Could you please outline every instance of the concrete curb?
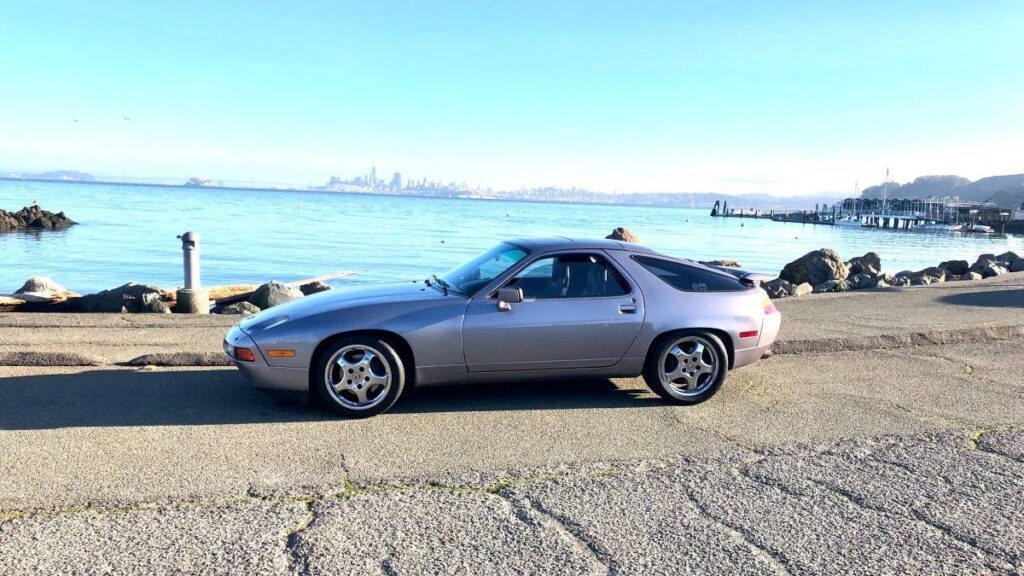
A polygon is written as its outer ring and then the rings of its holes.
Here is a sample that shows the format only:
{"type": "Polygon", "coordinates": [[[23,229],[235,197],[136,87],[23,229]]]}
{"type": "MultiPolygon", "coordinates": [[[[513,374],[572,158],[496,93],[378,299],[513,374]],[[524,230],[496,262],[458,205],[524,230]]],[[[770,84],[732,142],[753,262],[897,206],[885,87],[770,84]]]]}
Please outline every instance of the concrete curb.
{"type": "Polygon", "coordinates": [[[98,366],[109,365],[110,361],[101,357],[77,353],[59,352],[39,352],[30,351],[26,352],[0,352],[0,366],[52,367],[63,366],[98,366]]]}
{"type": "Polygon", "coordinates": [[[772,349],[775,354],[823,353],[878,349],[900,348],[935,345],[988,342],[1024,338],[1024,325],[1014,325],[979,327],[898,334],[829,339],[777,341],[772,349]]]}
{"type": "Polygon", "coordinates": [[[143,355],[132,359],[123,364],[130,366],[148,366],[179,367],[198,366],[202,367],[219,366],[233,366],[230,361],[223,353],[204,353],[176,352],[174,353],[156,353],[143,355]]]}

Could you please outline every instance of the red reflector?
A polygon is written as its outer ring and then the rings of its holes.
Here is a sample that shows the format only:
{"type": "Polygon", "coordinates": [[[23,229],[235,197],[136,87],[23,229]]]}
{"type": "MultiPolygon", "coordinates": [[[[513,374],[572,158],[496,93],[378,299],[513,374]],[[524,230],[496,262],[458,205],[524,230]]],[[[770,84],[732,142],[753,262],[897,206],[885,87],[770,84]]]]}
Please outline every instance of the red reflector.
{"type": "Polygon", "coordinates": [[[252,350],[247,348],[241,347],[235,347],[235,358],[240,361],[251,362],[255,362],[255,356],[252,350]]]}
{"type": "Polygon", "coordinates": [[[754,330],[750,331],[744,331],[739,333],[739,337],[742,338],[747,338],[756,337],[758,333],[758,331],[754,330]]]}

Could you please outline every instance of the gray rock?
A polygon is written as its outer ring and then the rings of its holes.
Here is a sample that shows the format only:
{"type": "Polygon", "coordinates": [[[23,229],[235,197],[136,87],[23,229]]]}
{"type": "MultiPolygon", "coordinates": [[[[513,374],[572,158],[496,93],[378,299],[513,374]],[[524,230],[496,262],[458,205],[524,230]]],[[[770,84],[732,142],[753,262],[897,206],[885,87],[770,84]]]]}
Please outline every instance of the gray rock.
{"type": "Polygon", "coordinates": [[[847,279],[852,289],[863,289],[874,288],[879,281],[877,277],[866,273],[860,273],[858,274],[853,274],[847,279]]]}
{"type": "Polygon", "coordinates": [[[792,296],[804,296],[813,293],[813,288],[811,284],[805,282],[795,286],[792,292],[792,296]]]}
{"type": "Polygon", "coordinates": [[[969,269],[970,271],[982,273],[983,269],[992,265],[995,265],[997,261],[996,257],[992,254],[981,254],[974,264],[969,269]]]}
{"type": "Polygon", "coordinates": [[[920,278],[928,278],[929,282],[927,283],[941,282],[945,281],[946,273],[941,267],[930,267],[913,273],[909,276],[912,280],[920,278]]]}
{"type": "Polygon", "coordinates": [[[850,274],[866,274],[874,276],[878,275],[881,269],[881,264],[879,255],[873,252],[869,252],[862,256],[852,258],[849,262],[850,274]]]}
{"type": "Polygon", "coordinates": [[[219,309],[218,314],[232,315],[251,315],[260,312],[260,308],[246,301],[245,301],[229,305],[219,309]]]}
{"type": "Polygon", "coordinates": [[[969,281],[974,280],[979,280],[983,278],[983,277],[980,273],[972,271],[968,271],[960,276],[960,280],[965,280],[969,281]]]}
{"type": "Polygon", "coordinates": [[[1007,269],[994,263],[984,267],[980,269],[980,273],[983,278],[987,278],[996,276],[1004,274],[1008,272],[1007,269]]]}
{"type": "Polygon", "coordinates": [[[251,304],[255,305],[262,310],[293,300],[303,297],[304,295],[299,289],[277,282],[272,282],[261,285],[253,294],[246,300],[251,304]]]}
{"type": "Polygon", "coordinates": [[[315,281],[300,285],[299,290],[305,295],[309,295],[325,291],[331,290],[331,287],[320,281],[315,281]]]}
{"type": "Polygon", "coordinates": [[[907,276],[896,275],[889,283],[890,285],[898,287],[905,286],[909,286],[911,283],[911,279],[907,276]]]}
{"type": "Polygon", "coordinates": [[[795,286],[789,282],[777,278],[768,282],[762,283],[762,287],[771,299],[776,299],[788,297],[794,295],[795,286]]]}
{"type": "Polygon", "coordinates": [[[28,279],[14,294],[22,300],[29,301],[61,300],[79,295],[69,291],[64,287],[49,277],[41,276],[33,276],[28,279]]]}
{"type": "Polygon", "coordinates": [[[137,311],[143,313],[170,313],[171,309],[170,305],[162,299],[162,295],[158,293],[148,293],[142,295],[138,300],[137,307],[137,311]]]}
{"type": "Polygon", "coordinates": [[[911,281],[911,285],[914,286],[928,285],[933,282],[931,277],[925,276],[915,277],[910,279],[911,281]]]}
{"type": "Polygon", "coordinates": [[[999,262],[1005,262],[1011,264],[1016,261],[1022,258],[1013,251],[1008,251],[1003,253],[996,256],[995,259],[999,262]]]}
{"type": "Polygon", "coordinates": [[[622,227],[617,227],[605,238],[614,240],[632,243],[638,243],[639,241],[638,237],[629,230],[622,227]]]}
{"type": "Polygon", "coordinates": [[[816,293],[841,292],[849,291],[851,288],[851,284],[845,279],[836,279],[827,281],[813,286],[813,292],[816,293]]]}
{"type": "Polygon", "coordinates": [[[159,287],[129,283],[119,287],[94,294],[71,299],[67,301],[69,311],[94,313],[101,312],[111,313],[124,312],[143,312],[147,302],[152,310],[158,306],[153,304],[154,298],[162,301],[165,295],[159,287]]]}
{"type": "Polygon", "coordinates": [[[966,260],[951,260],[940,263],[937,267],[943,270],[948,274],[963,275],[969,270],[970,266],[966,260]]]}
{"type": "Polygon", "coordinates": [[[844,279],[848,276],[849,271],[846,264],[834,250],[825,248],[810,252],[785,266],[779,277],[794,284],[810,283],[815,286],[831,280],[844,279]]]}
{"type": "Polygon", "coordinates": [[[890,284],[886,281],[882,279],[878,280],[875,286],[877,288],[885,288],[890,287],[890,284]]]}
{"type": "Polygon", "coordinates": [[[1015,261],[1010,265],[1009,270],[1011,272],[1020,272],[1024,271],[1024,258],[1020,258],[1015,261]]]}

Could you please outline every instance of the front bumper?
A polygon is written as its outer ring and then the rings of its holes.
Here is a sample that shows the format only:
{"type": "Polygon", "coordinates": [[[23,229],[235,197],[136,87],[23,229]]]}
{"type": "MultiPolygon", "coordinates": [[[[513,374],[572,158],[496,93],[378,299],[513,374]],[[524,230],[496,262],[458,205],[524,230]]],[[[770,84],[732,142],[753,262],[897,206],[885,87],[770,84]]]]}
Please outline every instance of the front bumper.
{"type": "Polygon", "coordinates": [[[306,392],[309,388],[309,373],[307,369],[296,368],[276,367],[268,365],[257,345],[238,325],[230,329],[225,337],[223,345],[225,353],[229,358],[240,370],[254,387],[262,389],[306,392]],[[251,362],[240,361],[233,356],[233,350],[239,347],[249,348],[255,352],[255,361],[251,362]]]}

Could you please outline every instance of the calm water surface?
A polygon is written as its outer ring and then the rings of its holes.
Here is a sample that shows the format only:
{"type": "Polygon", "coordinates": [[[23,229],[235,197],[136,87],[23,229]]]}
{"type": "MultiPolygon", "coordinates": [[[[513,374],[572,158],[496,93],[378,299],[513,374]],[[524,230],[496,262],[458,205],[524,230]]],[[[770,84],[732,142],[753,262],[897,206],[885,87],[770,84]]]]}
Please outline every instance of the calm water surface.
{"type": "Polygon", "coordinates": [[[63,211],[80,224],[62,232],[0,234],[0,293],[13,292],[30,275],[49,275],[73,291],[92,292],[132,281],[170,287],[182,285],[181,245],[175,236],[191,229],[202,236],[203,285],[295,280],[352,268],[358,273],[336,284],[369,283],[416,279],[442,272],[505,238],[536,236],[602,237],[618,226],[629,227],[648,246],[668,254],[697,259],[737,259],[746,269],[777,273],[784,264],[811,250],[830,246],[846,258],[872,251],[878,252],[887,271],[926,267],[951,258],[972,259],[982,252],[1024,251],[1023,239],[1011,237],[991,238],[944,233],[907,232],[777,223],[764,220],[714,219],[703,209],[549,204],[495,201],[404,198],[316,192],[245,191],[0,181],[0,207],[11,211],[36,201],[46,210],[63,211]]]}

